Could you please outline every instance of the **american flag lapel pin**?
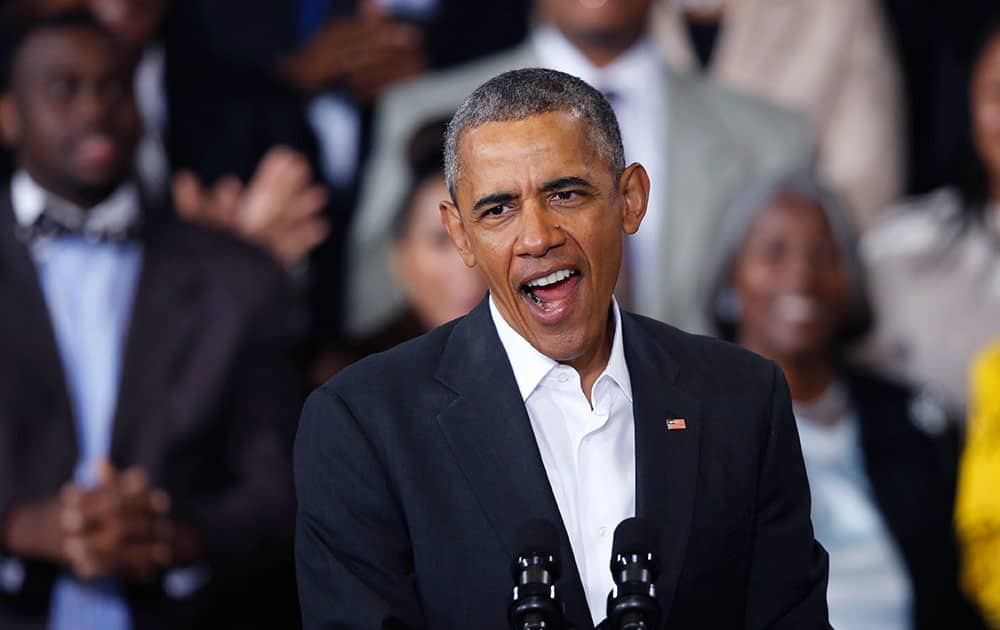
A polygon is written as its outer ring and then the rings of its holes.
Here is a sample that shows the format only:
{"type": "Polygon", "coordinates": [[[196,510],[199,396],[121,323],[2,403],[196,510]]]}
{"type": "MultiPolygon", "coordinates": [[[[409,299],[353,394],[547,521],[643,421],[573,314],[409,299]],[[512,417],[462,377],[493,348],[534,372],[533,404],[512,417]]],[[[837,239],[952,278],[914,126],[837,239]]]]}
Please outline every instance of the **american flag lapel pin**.
{"type": "Polygon", "coordinates": [[[686,420],[683,418],[673,418],[666,421],[667,430],[686,430],[686,420]]]}

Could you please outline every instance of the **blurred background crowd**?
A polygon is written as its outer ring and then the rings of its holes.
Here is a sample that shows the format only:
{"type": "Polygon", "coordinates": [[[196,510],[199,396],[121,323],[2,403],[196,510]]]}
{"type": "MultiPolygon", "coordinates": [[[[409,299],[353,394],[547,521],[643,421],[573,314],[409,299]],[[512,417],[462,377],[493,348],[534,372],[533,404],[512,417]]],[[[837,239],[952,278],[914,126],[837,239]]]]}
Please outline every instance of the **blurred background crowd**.
{"type": "Polygon", "coordinates": [[[652,180],[650,211],[638,235],[629,238],[617,299],[625,307],[699,333],[721,336],[777,361],[789,381],[812,494],[815,534],[830,554],[830,617],[835,628],[1000,628],[1000,227],[1000,7],[992,0],[214,0],[0,0],[0,119],[0,617],[2,628],[292,627],[297,620],[290,546],[294,511],[289,460],[299,405],[307,391],[350,363],[464,314],[484,297],[484,280],[462,264],[439,220],[438,201],[447,197],[440,146],[446,121],[474,87],[505,69],[547,66],[581,77],[604,92],[619,117],[627,160],[644,163],[652,180]]]}

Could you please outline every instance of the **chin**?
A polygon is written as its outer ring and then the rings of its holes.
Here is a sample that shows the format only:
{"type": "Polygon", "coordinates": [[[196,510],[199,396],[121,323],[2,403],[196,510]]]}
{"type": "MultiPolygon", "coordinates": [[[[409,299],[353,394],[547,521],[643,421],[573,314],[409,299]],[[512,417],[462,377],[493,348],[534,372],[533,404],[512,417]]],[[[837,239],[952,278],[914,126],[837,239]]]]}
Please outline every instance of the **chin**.
{"type": "Polygon", "coordinates": [[[539,351],[554,360],[563,363],[574,361],[584,355],[587,349],[586,337],[581,334],[566,333],[561,334],[536,335],[540,345],[539,351]]]}
{"type": "Polygon", "coordinates": [[[110,196],[128,177],[115,175],[98,177],[78,178],[68,184],[64,189],[74,199],[96,204],[110,196]]]}

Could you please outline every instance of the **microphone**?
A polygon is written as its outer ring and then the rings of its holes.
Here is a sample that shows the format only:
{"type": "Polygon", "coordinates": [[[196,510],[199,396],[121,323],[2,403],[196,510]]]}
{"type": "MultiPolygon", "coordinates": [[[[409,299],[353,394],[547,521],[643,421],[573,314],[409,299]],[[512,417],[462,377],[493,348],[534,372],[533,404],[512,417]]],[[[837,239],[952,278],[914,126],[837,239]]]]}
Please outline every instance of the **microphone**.
{"type": "Polygon", "coordinates": [[[508,610],[508,619],[512,630],[535,630],[550,629],[563,630],[567,627],[562,606],[557,594],[556,583],[560,575],[559,536],[557,528],[548,520],[536,518],[527,521],[520,526],[514,535],[514,554],[511,571],[514,582],[513,597],[508,610]]]}
{"type": "Polygon", "coordinates": [[[612,576],[615,584],[608,597],[607,608],[607,625],[614,630],[647,630],[659,628],[661,613],[660,605],[656,598],[655,582],[658,575],[658,567],[656,555],[658,536],[656,530],[649,521],[634,517],[622,521],[615,530],[613,542],[611,565],[612,576]]]}

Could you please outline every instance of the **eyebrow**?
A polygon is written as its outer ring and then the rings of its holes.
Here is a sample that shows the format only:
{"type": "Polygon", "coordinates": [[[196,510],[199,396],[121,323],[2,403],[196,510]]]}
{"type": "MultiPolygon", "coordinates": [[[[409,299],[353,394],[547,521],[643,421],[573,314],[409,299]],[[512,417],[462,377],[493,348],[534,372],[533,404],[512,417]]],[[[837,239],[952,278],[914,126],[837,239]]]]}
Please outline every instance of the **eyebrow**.
{"type": "MultiPolygon", "coordinates": [[[[592,184],[583,178],[572,176],[568,176],[555,179],[545,183],[539,188],[539,192],[546,193],[575,186],[593,188],[592,184]]],[[[485,208],[504,204],[516,199],[516,195],[512,193],[493,193],[479,199],[474,205],[472,209],[475,214],[485,208]]]]}
{"type": "Polygon", "coordinates": [[[491,207],[503,204],[511,201],[515,199],[516,195],[509,193],[494,193],[481,198],[473,205],[473,212],[477,212],[486,207],[491,207]]]}
{"type": "Polygon", "coordinates": [[[562,189],[576,186],[589,188],[593,188],[592,184],[583,178],[572,176],[567,177],[563,177],[544,183],[539,190],[544,193],[551,192],[562,189]]]}

